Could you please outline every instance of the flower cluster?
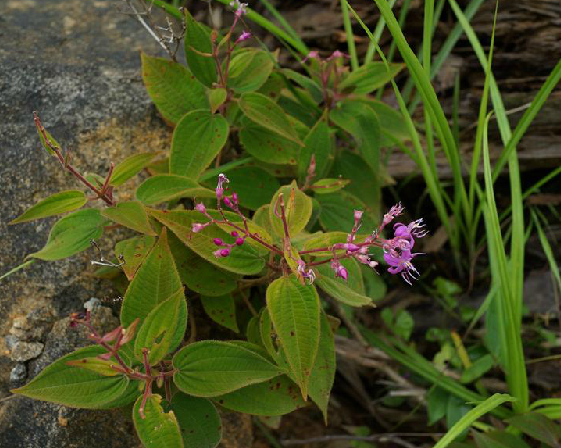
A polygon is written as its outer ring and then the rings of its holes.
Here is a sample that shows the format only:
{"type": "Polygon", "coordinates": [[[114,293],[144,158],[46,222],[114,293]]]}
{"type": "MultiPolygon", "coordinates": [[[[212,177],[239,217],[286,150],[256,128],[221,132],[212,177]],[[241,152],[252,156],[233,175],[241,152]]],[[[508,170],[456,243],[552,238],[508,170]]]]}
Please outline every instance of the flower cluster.
{"type": "Polygon", "coordinates": [[[230,232],[230,236],[235,238],[234,243],[227,243],[220,238],[216,238],[212,241],[219,248],[213,253],[216,258],[225,258],[229,256],[233,248],[243,245],[247,237],[251,236],[247,224],[247,219],[242,213],[239,207],[239,201],[236,191],[229,196],[224,195],[229,180],[222,172],[218,177],[218,182],[215,191],[217,202],[217,210],[222,214],[223,221],[217,221],[208,213],[204,204],[200,203],[195,206],[195,210],[201,213],[207,217],[209,221],[205,223],[193,223],[191,229],[193,233],[198,233],[207,227],[212,224],[223,223],[228,224],[237,229],[230,232]],[[240,216],[244,225],[244,229],[239,228],[228,220],[223,212],[222,203],[227,207],[240,216]]]}
{"type": "MultiPolygon", "coordinates": [[[[381,238],[381,232],[405,210],[399,202],[385,214],[378,228],[367,236],[358,238],[358,233],[362,225],[363,211],[354,210],[354,224],[344,243],[335,243],[328,247],[299,251],[297,259],[293,259],[297,265],[297,274],[311,284],[316,278],[316,273],[312,267],[329,262],[335,277],[347,281],[350,274],[341,261],[345,259],[353,259],[375,271],[379,263],[371,258],[370,247],[381,247],[384,252],[383,258],[388,265],[388,272],[394,275],[399,274],[408,283],[418,278],[419,273],[412,263],[412,259],[422,253],[414,253],[413,250],[416,240],[425,236],[427,232],[424,228],[423,220],[419,219],[406,225],[399,222],[394,225],[394,233],[391,239],[381,238]],[[332,253],[330,259],[304,261],[301,256],[317,256],[326,252],[332,253]]],[[[287,252],[272,244],[267,243],[256,233],[250,233],[247,217],[241,212],[237,192],[232,192],[229,196],[225,195],[229,181],[225,174],[219,174],[215,192],[218,211],[223,219],[217,220],[207,211],[205,205],[200,203],[194,207],[209,220],[204,223],[197,222],[192,224],[192,233],[198,233],[213,224],[227,225],[234,229],[228,235],[233,238],[233,242],[226,242],[221,238],[215,238],[213,241],[217,248],[213,253],[216,258],[224,258],[229,256],[235,247],[242,246],[247,238],[251,238],[282,258],[287,252]],[[223,211],[223,204],[241,218],[241,222],[231,222],[223,211]]],[[[284,220],[284,204],[279,196],[281,212],[274,214],[284,220]]],[[[285,237],[285,248],[290,239],[288,233],[285,237]]]]}

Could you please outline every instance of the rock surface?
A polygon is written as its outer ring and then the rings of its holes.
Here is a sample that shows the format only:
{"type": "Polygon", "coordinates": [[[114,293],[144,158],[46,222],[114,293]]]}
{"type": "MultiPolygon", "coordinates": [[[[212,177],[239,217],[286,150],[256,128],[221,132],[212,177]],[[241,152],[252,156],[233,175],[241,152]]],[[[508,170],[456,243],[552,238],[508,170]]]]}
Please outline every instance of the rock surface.
{"type": "MultiPolygon", "coordinates": [[[[11,226],[7,224],[38,201],[58,191],[82,188],[77,181],[61,170],[57,161],[47,155],[40,146],[34,125],[32,111],[38,111],[44,124],[64,148],[72,148],[73,164],[83,171],[104,175],[111,161],[117,163],[132,153],[167,150],[172,133],[159,118],[143,87],[140,74],[140,49],[152,55],[164,56],[159,46],[133,18],[118,12],[119,2],[100,0],[5,0],[0,3],[0,64],[2,71],[0,86],[0,108],[3,118],[0,122],[0,142],[3,158],[0,168],[3,190],[0,200],[0,276],[23,262],[26,255],[38,251],[45,243],[50,229],[57,217],[11,226]]],[[[34,448],[135,448],[140,446],[127,411],[96,411],[78,410],[10,395],[9,389],[23,385],[55,359],[87,343],[83,334],[68,330],[67,316],[73,311],[82,311],[84,303],[93,296],[102,298],[116,295],[109,284],[85,275],[92,270],[88,261],[99,256],[92,249],[66,260],[50,263],[38,262],[0,281],[0,446],[34,448]]],[[[250,419],[241,420],[237,414],[225,422],[225,433],[234,440],[245,440],[244,448],[251,445],[250,419]]],[[[107,308],[102,308],[107,324],[117,325],[107,308]]],[[[115,233],[108,235],[105,247],[110,248],[115,240],[115,233]]]]}

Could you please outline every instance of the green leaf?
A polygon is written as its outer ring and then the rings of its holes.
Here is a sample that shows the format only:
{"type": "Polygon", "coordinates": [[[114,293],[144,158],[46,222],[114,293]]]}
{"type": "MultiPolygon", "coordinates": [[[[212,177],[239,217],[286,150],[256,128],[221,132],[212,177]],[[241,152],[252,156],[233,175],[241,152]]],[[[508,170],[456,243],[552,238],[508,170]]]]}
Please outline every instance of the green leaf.
{"type": "Polygon", "coordinates": [[[296,83],[308,91],[316,103],[320,103],[323,99],[323,93],[321,88],[314,80],[291,69],[286,68],[280,70],[280,73],[296,83]]]}
{"type": "Polygon", "coordinates": [[[308,174],[309,165],[313,154],[315,156],[316,166],[316,179],[321,179],[326,173],[332,161],[334,150],[333,140],[330,134],[330,130],[328,126],[323,120],[319,120],[306,137],[304,141],[304,145],[298,158],[298,176],[302,184],[308,174]]]}
{"type": "Polygon", "coordinates": [[[340,262],[347,270],[349,274],[349,278],[347,282],[340,278],[335,278],[333,269],[326,263],[316,267],[319,274],[316,282],[318,287],[337,300],[348,305],[356,307],[367,305],[373,306],[371,298],[365,295],[364,288],[362,281],[362,274],[358,265],[354,259],[341,259],[340,262]]]}
{"type": "Polygon", "coordinates": [[[203,397],[211,397],[224,394],[252,384],[263,382],[282,373],[279,368],[266,359],[255,352],[230,342],[216,341],[203,341],[190,344],[179,351],[173,358],[173,365],[177,370],[174,376],[174,382],[180,390],[191,395],[203,397]]]}
{"type": "Polygon", "coordinates": [[[155,365],[161,361],[166,355],[176,349],[183,339],[185,333],[187,322],[187,306],[183,290],[179,290],[168,299],[157,306],[150,312],[142,324],[136,338],[134,350],[135,357],[140,360],[144,359],[142,349],[147,348],[150,365],[155,365]]]}
{"type": "Polygon", "coordinates": [[[121,322],[125,327],[131,324],[135,319],[140,318],[142,322],[157,305],[165,301],[183,288],[168,245],[166,229],[164,228],[156,244],[152,249],[140,267],[127,289],[121,309],[121,322]]]}
{"type": "Polygon", "coordinates": [[[85,369],[96,373],[103,376],[111,377],[121,375],[118,371],[111,367],[116,364],[114,360],[105,360],[95,357],[89,357],[76,360],[67,361],[66,364],[70,366],[85,369]]]}
{"type": "MultiPolygon", "coordinates": [[[[224,241],[231,242],[234,238],[216,225],[211,225],[198,233],[192,233],[191,228],[193,223],[203,223],[208,222],[208,218],[196,211],[180,211],[164,212],[150,209],[151,214],[174,233],[180,240],[201,257],[213,264],[225,270],[244,275],[250,275],[259,274],[265,265],[264,255],[269,252],[256,247],[248,240],[241,246],[235,248],[227,258],[218,258],[212,253],[217,249],[213,242],[214,238],[220,238],[224,241]]],[[[263,238],[270,240],[264,230],[248,222],[251,233],[258,233],[263,238]]],[[[235,214],[226,212],[227,218],[233,222],[239,222],[239,217],[235,214]]]]}
{"type": "Polygon", "coordinates": [[[161,405],[162,399],[160,395],[154,394],[147,399],[144,410],[144,419],[141,414],[140,410],[142,403],[142,397],[138,398],[133,409],[133,420],[136,431],[142,443],[145,448],[183,448],[184,446],[180,428],[174,412],[165,413],[161,405]]]}
{"type": "MultiPolygon", "coordinates": [[[[38,127],[37,130],[40,140],[42,147],[51,155],[55,155],[55,153],[49,146],[46,141],[42,132],[41,132],[38,127]]],[[[52,145],[52,146],[56,147],[61,148],[59,144],[53,137],[50,133],[50,132],[45,129],[44,130],[44,131],[48,139],[52,145]]]]}
{"type": "Polygon", "coordinates": [[[228,80],[228,86],[235,92],[240,94],[257,90],[264,84],[272,72],[274,64],[270,55],[265,51],[253,48],[239,50],[233,57],[230,64],[228,80]]]}
{"type": "Polygon", "coordinates": [[[297,163],[298,154],[300,150],[300,146],[292,141],[277,134],[249,120],[244,120],[242,128],[239,135],[241,144],[247,152],[257,159],[268,163],[277,164],[289,164],[293,165],[297,163]]]}
{"type": "Polygon", "coordinates": [[[312,202],[310,197],[309,197],[299,189],[295,181],[290,185],[281,187],[273,197],[269,209],[269,214],[272,227],[277,236],[284,236],[283,220],[279,217],[281,213],[280,206],[278,203],[278,199],[281,193],[283,194],[285,209],[285,215],[288,229],[290,236],[295,236],[304,230],[311,216],[312,210],[312,202]],[[275,216],[277,212],[279,216],[275,216]]]}
{"type": "Polygon", "coordinates": [[[313,285],[303,285],[299,283],[295,276],[280,278],[271,283],[267,289],[266,295],[267,305],[274,328],[284,351],[294,379],[300,387],[303,398],[307,397],[310,378],[318,350],[320,335],[320,310],[319,297],[313,285]]]}
{"type": "Polygon", "coordinates": [[[383,86],[396,76],[405,66],[405,64],[391,63],[389,72],[384,62],[370,62],[351,72],[350,72],[346,78],[340,83],[339,88],[343,91],[352,91],[355,95],[368,94],[383,86]]]}
{"type": "Polygon", "coordinates": [[[152,236],[139,236],[118,242],[115,247],[115,254],[123,256],[124,262],[122,268],[128,280],[132,280],[136,272],[154,245],[156,238],[152,236]]]}
{"type": "Polygon", "coordinates": [[[205,311],[210,318],[217,323],[237,333],[239,332],[236,317],[236,310],[234,298],[229,294],[216,297],[201,296],[201,300],[205,311]]]}
{"type": "Polygon", "coordinates": [[[311,398],[318,406],[323,414],[325,423],[327,424],[327,411],[330,394],[334,381],[336,370],[336,361],[334,336],[331,330],[329,321],[324,312],[321,312],[320,319],[320,339],[316,359],[311,374],[309,388],[309,394],[311,398]]]}
{"type": "Polygon", "coordinates": [[[54,224],[51,230],[46,244],[40,251],[30,255],[28,257],[36,258],[48,261],[53,261],[69,257],[86,249],[91,246],[91,241],[100,238],[103,232],[103,227],[107,221],[101,215],[98,209],[86,209],[74,212],[62,218],[54,224]]]}
{"type": "Polygon", "coordinates": [[[445,448],[456,438],[468,428],[479,418],[502,404],[506,402],[513,401],[512,397],[506,394],[495,394],[488,398],[471,410],[457,421],[453,426],[434,446],[434,448],[445,448]]]}
{"type": "Polygon", "coordinates": [[[259,125],[276,133],[296,143],[301,146],[303,145],[294,129],[291,125],[286,114],[276,103],[265,96],[258,93],[252,92],[243,94],[240,99],[239,105],[245,116],[259,125]]]}
{"type": "Polygon", "coordinates": [[[375,174],[379,168],[380,162],[380,142],[381,130],[378,118],[374,111],[368,106],[359,101],[347,100],[339,101],[336,108],[330,111],[330,119],[338,126],[353,136],[357,142],[358,150],[375,174]]]}
{"type": "Polygon", "coordinates": [[[155,58],[142,53],[141,57],[142,63],[142,75],[148,94],[164,118],[175,125],[187,112],[196,109],[203,109],[209,107],[204,87],[193,76],[189,70],[182,65],[164,58],[155,58]]]}
{"type": "Polygon", "coordinates": [[[353,195],[360,200],[371,209],[373,217],[378,218],[380,211],[380,191],[379,184],[377,177],[369,166],[360,155],[346,151],[341,151],[333,165],[329,177],[348,179],[352,182],[346,187],[345,191],[353,195]]]}
{"type": "Polygon", "coordinates": [[[560,446],[559,442],[561,433],[559,425],[554,422],[544,415],[536,412],[530,412],[530,413],[518,415],[508,419],[508,423],[529,436],[544,443],[549,446],[557,448],[560,446]]]}
{"type": "Polygon", "coordinates": [[[325,194],[334,193],[346,187],[351,181],[344,179],[321,179],[313,184],[310,188],[317,194],[325,194]]]}
{"type": "Polygon", "coordinates": [[[185,53],[188,65],[195,76],[201,83],[208,87],[212,87],[213,84],[217,82],[217,72],[214,58],[212,58],[212,44],[210,38],[210,30],[196,21],[187,9],[185,9],[186,31],[184,42],[185,53]]]}
{"type": "Polygon", "coordinates": [[[428,423],[429,427],[433,425],[440,420],[445,417],[447,410],[450,394],[446,391],[436,386],[433,386],[427,395],[428,423]]]}
{"type": "Polygon", "coordinates": [[[236,289],[238,276],[237,275],[221,269],[203,259],[196,253],[189,248],[172,233],[168,235],[170,248],[174,258],[176,266],[182,282],[191,290],[205,296],[216,297],[229,293],[236,289]]]}
{"type": "Polygon", "coordinates": [[[187,177],[193,179],[197,179],[219,153],[227,141],[229,133],[229,126],[227,121],[221,114],[213,114],[207,110],[196,110],[186,114],[178,123],[173,134],[170,158],[170,173],[187,177]]]}
{"type": "Polygon", "coordinates": [[[226,89],[222,88],[215,88],[209,90],[209,100],[212,114],[214,114],[225,101],[227,97],[227,93],[226,89]]]}
{"type": "Polygon", "coordinates": [[[139,201],[147,205],[153,205],[183,197],[187,197],[210,198],[215,197],[215,193],[201,186],[193,179],[175,175],[157,175],[149,178],[140,185],[136,191],[136,195],[139,201]]]}
{"type": "Polygon", "coordinates": [[[232,191],[236,191],[238,195],[240,204],[245,207],[251,210],[255,210],[264,205],[270,203],[272,197],[280,187],[280,184],[276,178],[260,168],[256,167],[240,167],[228,171],[228,178],[230,181],[229,187],[232,191]]]}
{"type": "Polygon", "coordinates": [[[410,140],[410,133],[406,122],[400,111],[393,108],[381,101],[374,100],[369,98],[359,99],[373,109],[377,116],[380,124],[382,135],[380,146],[385,147],[395,145],[392,139],[387,136],[391,136],[395,139],[403,141],[404,140],[410,140]]]}
{"type": "Polygon", "coordinates": [[[185,447],[192,448],[215,448],[220,442],[222,435],[222,428],[220,416],[211,401],[207,399],[189,396],[182,393],[176,393],[171,400],[170,406],[176,417],[180,427],[185,447]]]}
{"type": "Polygon", "coordinates": [[[360,210],[364,212],[362,219],[362,231],[366,233],[372,232],[376,227],[372,217],[373,211],[352,194],[346,191],[340,191],[336,193],[315,196],[321,206],[321,210],[319,219],[322,226],[326,231],[345,231],[349,232],[354,226],[354,210],[360,210]]]}
{"type": "Polygon", "coordinates": [[[494,366],[495,362],[493,358],[490,354],[487,354],[478,359],[469,367],[463,372],[460,381],[465,384],[470,383],[476,380],[482,376],[487,372],[494,366]]]}
{"type": "Polygon", "coordinates": [[[18,223],[26,222],[59,214],[75,210],[81,207],[87,203],[87,198],[84,192],[76,190],[69,190],[54,194],[36,204],[29,209],[17,218],[10,222],[10,225],[18,223]]]}
{"type": "Polygon", "coordinates": [[[101,215],[123,226],[144,234],[155,236],[156,234],[149,221],[149,218],[143,206],[139,202],[133,201],[128,202],[122,202],[110,208],[106,208],[101,211],[101,215]]]}
{"type": "Polygon", "coordinates": [[[57,360],[43,370],[28,384],[18,389],[12,390],[13,393],[17,393],[35,399],[53,402],[67,406],[94,409],[98,408],[120,397],[126,390],[129,382],[128,378],[123,375],[109,377],[101,375],[90,370],[74,367],[66,363],[107,353],[104,349],[98,346],[92,346],[80,349],[57,360]]]}
{"type": "Polygon", "coordinates": [[[150,163],[157,154],[155,153],[142,153],[130,156],[117,165],[113,171],[109,185],[116,187],[121,185],[137,174],[150,163]]]}
{"type": "Polygon", "coordinates": [[[474,432],[474,439],[478,448],[531,448],[520,437],[506,432],[498,431],[490,431],[486,433],[474,432]]]}
{"type": "Polygon", "coordinates": [[[304,407],[305,403],[299,391],[298,386],[286,376],[282,375],[261,383],[247,386],[227,394],[215,397],[214,400],[222,406],[227,409],[252,415],[271,416],[278,416],[287,414],[297,409],[304,407]]]}
{"type": "Polygon", "coordinates": [[[374,302],[380,300],[385,297],[387,291],[387,287],[382,277],[373,270],[367,266],[362,264],[360,266],[363,276],[363,280],[365,288],[365,294],[371,298],[374,302]]]}

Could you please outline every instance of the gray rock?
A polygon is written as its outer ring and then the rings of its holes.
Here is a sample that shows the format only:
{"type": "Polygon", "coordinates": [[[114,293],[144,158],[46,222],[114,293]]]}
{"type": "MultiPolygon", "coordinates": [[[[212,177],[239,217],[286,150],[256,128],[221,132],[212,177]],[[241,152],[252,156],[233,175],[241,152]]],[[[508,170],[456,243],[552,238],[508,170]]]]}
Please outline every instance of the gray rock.
{"type": "Polygon", "coordinates": [[[43,350],[44,344],[37,342],[24,342],[18,341],[14,346],[10,354],[11,359],[18,362],[22,362],[30,360],[36,358],[40,355],[43,350]]]}
{"type": "Polygon", "coordinates": [[[18,385],[26,378],[27,374],[27,369],[25,365],[26,364],[18,364],[11,370],[10,375],[10,381],[12,384],[17,383],[18,385]]]}

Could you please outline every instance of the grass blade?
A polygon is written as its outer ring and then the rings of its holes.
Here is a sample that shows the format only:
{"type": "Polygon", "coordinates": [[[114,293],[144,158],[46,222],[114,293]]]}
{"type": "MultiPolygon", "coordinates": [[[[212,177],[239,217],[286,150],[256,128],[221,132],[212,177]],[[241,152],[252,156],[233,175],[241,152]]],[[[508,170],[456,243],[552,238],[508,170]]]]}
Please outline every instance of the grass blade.
{"type": "Polygon", "coordinates": [[[346,35],[347,40],[348,52],[350,57],[351,67],[353,71],[359,68],[359,63],[355,43],[354,35],[352,30],[352,26],[349,13],[349,8],[346,0],[341,0],[341,8],[344,28],[346,35]]]}
{"type": "MultiPolygon", "coordinates": [[[[373,35],[376,43],[379,43],[379,40],[384,29],[386,24],[385,20],[383,16],[381,16],[378,21],[374,30],[373,35]]],[[[373,60],[374,55],[376,50],[373,42],[370,42],[364,59],[364,64],[373,60]]],[[[390,0],[390,8],[394,7],[396,0],[390,0]]],[[[400,24],[401,26],[401,21],[400,24]]]]}
{"type": "Polygon", "coordinates": [[[445,448],[451,443],[463,432],[467,429],[477,420],[497,407],[507,402],[515,401],[516,399],[507,394],[494,394],[494,395],[485,400],[467,413],[450,428],[450,429],[434,446],[434,448],[445,448]]]}

